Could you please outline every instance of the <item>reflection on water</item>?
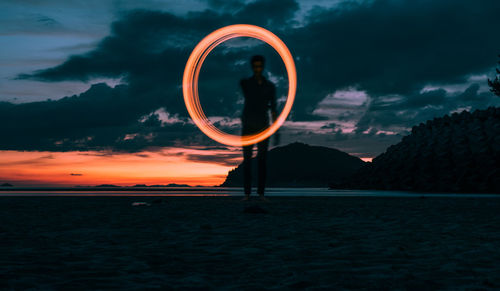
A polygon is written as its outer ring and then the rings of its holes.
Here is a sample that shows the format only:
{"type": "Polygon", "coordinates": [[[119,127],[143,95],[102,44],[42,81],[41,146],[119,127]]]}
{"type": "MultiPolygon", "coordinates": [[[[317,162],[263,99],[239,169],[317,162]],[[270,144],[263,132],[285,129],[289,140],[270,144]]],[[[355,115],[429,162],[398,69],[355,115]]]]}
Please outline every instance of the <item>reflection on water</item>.
{"type": "MultiPolygon", "coordinates": [[[[146,188],[138,189],[130,188],[108,189],[77,189],[63,188],[59,189],[55,188],[19,188],[1,189],[0,196],[90,196],[148,196],[152,197],[175,196],[192,196],[196,197],[205,196],[243,196],[243,192],[242,188],[205,187],[202,188],[195,187],[191,188],[146,188]]],[[[266,196],[290,196],[297,197],[301,196],[308,197],[320,196],[325,197],[340,197],[344,196],[365,197],[371,196],[376,197],[500,197],[498,194],[478,194],[470,193],[466,194],[446,193],[425,193],[398,191],[351,190],[329,190],[325,188],[270,188],[266,190],[266,196]]],[[[257,195],[254,189],[253,196],[257,195]]]]}

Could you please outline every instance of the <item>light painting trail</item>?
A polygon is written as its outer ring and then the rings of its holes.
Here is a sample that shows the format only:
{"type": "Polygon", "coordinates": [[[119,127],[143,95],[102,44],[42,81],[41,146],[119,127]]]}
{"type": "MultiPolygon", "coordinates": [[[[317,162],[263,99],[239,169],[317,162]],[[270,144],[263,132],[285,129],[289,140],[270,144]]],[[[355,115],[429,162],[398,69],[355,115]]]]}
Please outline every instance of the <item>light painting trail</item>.
{"type": "Polygon", "coordinates": [[[227,26],[214,31],[201,40],[193,50],[188,60],[184,71],[183,80],[183,94],[185,103],[188,111],[193,121],[207,136],[220,143],[232,146],[244,146],[257,143],[269,137],[279,129],[286,119],[291,110],[295,96],[297,83],[296,70],[294,61],[292,55],[283,41],[270,31],[258,26],[245,24],[236,24],[227,26]],[[255,134],[242,136],[228,134],[216,128],[208,119],[205,115],[201,106],[198,93],[198,80],[201,67],[206,57],[216,46],[225,41],[237,37],[250,37],[258,39],[265,42],[275,49],[282,59],[286,67],[289,84],[288,95],[284,108],[273,124],[265,130],[255,134]]]}

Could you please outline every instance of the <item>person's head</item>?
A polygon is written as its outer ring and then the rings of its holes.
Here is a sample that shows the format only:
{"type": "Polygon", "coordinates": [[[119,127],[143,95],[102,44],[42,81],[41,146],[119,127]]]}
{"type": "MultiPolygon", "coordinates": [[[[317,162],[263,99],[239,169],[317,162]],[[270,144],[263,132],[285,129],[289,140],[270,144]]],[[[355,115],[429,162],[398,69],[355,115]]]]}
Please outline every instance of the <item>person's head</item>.
{"type": "Polygon", "coordinates": [[[264,69],[265,59],[262,55],[253,55],[251,59],[251,63],[252,69],[255,75],[262,75],[263,69],[264,69]]]}

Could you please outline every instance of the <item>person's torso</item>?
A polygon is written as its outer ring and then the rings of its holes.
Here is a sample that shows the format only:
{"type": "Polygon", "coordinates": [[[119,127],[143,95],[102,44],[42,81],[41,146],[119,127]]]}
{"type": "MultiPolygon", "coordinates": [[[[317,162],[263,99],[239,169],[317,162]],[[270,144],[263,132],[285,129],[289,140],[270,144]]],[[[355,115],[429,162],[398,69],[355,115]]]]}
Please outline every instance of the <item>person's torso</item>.
{"type": "Polygon", "coordinates": [[[273,85],[267,80],[263,78],[261,84],[253,77],[251,77],[243,80],[244,92],[244,105],[242,114],[242,118],[249,120],[253,120],[257,121],[260,120],[263,122],[268,122],[268,113],[270,101],[272,97],[273,91],[273,85]]]}

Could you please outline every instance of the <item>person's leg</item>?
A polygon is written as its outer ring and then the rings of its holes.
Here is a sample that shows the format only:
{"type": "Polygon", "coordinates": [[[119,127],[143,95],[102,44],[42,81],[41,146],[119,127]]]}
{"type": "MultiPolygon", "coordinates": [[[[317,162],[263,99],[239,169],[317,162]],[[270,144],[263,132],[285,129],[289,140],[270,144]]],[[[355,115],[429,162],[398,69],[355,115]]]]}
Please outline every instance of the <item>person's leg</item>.
{"type": "Polygon", "coordinates": [[[244,158],[243,162],[244,178],[244,189],[245,195],[246,197],[250,196],[251,192],[251,178],[252,180],[251,173],[252,169],[251,161],[252,157],[253,145],[251,145],[243,147],[243,154],[244,158]]]}
{"type": "Polygon", "coordinates": [[[267,167],[266,163],[267,157],[267,151],[268,147],[269,139],[265,139],[265,140],[259,143],[258,144],[258,151],[257,155],[258,165],[258,189],[257,193],[262,197],[264,194],[266,181],[267,171],[267,167]]]}

